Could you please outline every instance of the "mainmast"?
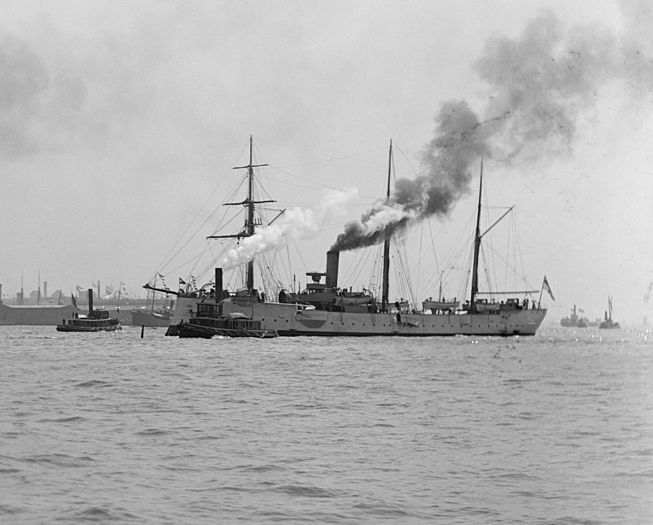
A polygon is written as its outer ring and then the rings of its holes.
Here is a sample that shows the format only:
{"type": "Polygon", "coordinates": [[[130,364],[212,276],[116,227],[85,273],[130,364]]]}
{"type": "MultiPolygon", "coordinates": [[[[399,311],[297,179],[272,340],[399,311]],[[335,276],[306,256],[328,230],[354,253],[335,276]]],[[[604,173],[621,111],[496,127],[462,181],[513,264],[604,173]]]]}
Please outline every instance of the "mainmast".
{"type": "MultiPolygon", "coordinates": [[[[382,286],[382,311],[387,311],[389,291],[389,264],[390,242],[391,235],[386,230],[383,250],[382,286]]],[[[389,151],[388,171],[387,184],[386,202],[390,201],[390,188],[392,164],[392,140],[390,140],[389,151]]]]}
{"type": "Polygon", "coordinates": [[[470,302],[470,308],[474,309],[475,299],[478,292],[478,263],[481,241],[480,223],[481,213],[482,186],[483,168],[483,161],[481,158],[479,193],[476,227],[474,242],[474,248],[472,272],[472,278],[470,302]]]}
{"type": "MultiPolygon", "coordinates": [[[[247,208],[247,215],[243,231],[237,234],[229,235],[220,235],[208,236],[209,239],[222,238],[237,238],[252,237],[255,233],[255,209],[257,204],[276,202],[273,200],[267,200],[255,201],[253,193],[254,168],[268,166],[268,164],[253,164],[253,142],[252,135],[250,135],[249,146],[249,162],[247,165],[234,167],[233,169],[248,169],[248,194],[246,199],[241,202],[233,203],[225,203],[225,205],[241,205],[247,208]]],[[[254,262],[252,258],[247,264],[247,273],[246,284],[248,292],[252,293],[254,289],[254,262]]]]}

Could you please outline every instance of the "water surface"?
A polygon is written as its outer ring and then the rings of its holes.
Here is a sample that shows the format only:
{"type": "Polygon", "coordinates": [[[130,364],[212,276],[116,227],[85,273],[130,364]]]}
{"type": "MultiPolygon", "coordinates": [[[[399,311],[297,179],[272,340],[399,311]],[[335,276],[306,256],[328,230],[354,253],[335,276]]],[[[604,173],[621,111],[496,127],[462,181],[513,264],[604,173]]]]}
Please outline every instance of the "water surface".
{"type": "Polygon", "coordinates": [[[543,329],[533,338],[310,338],[181,340],[163,337],[164,330],[131,328],[112,334],[58,334],[53,327],[0,327],[0,522],[12,523],[112,521],[135,523],[293,522],[358,523],[653,523],[653,342],[644,331],[543,329]]]}

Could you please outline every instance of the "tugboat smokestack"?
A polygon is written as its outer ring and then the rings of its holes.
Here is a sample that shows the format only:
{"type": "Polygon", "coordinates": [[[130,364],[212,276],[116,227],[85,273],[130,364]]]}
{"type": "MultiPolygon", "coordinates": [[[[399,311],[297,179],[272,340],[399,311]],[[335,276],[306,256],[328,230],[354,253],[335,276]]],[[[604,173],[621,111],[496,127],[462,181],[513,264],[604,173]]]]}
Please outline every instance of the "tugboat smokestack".
{"type": "Polygon", "coordinates": [[[223,287],[223,273],[222,268],[215,268],[215,302],[218,303],[222,299],[223,287]]]}
{"type": "Polygon", "coordinates": [[[339,256],[339,251],[335,250],[331,250],[327,252],[326,275],[326,286],[330,288],[337,288],[338,282],[339,256]]]}
{"type": "Polygon", "coordinates": [[[93,310],[93,290],[94,289],[90,288],[88,290],[88,306],[89,312],[92,312],[93,310]]]}

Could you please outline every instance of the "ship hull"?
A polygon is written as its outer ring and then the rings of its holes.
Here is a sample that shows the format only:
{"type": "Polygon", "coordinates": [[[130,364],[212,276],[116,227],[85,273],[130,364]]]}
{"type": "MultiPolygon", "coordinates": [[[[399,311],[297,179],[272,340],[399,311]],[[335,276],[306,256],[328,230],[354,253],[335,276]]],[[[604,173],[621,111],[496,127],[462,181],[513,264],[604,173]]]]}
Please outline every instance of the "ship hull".
{"type": "Polygon", "coordinates": [[[244,329],[222,328],[201,325],[189,323],[180,323],[177,327],[178,336],[182,338],[202,338],[209,339],[215,336],[228,337],[232,338],[237,337],[268,338],[278,337],[278,335],[275,331],[260,329],[244,329]]]}
{"type": "Polygon", "coordinates": [[[131,324],[135,326],[156,327],[167,327],[171,324],[171,319],[169,315],[163,315],[152,311],[132,310],[131,313],[131,324]]]}
{"type": "MultiPolygon", "coordinates": [[[[493,336],[534,335],[542,322],[546,314],[546,309],[520,309],[496,312],[449,314],[428,314],[418,313],[410,314],[370,313],[333,312],[306,308],[300,305],[283,303],[264,303],[238,302],[231,299],[222,302],[223,314],[241,313],[254,320],[261,321],[263,329],[275,330],[282,336],[415,336],[419,337],[468,335],[477,336],[493,336]]],[[[196,300],[189,298],[178,298],[173,319],[189,318],[188,312],[195,309],[196,300]]]]}
{"type": "Polygon", "coordinates": [[[0,325],[56,325],[61,322],[63,318],[70,318],[73,314],[73,310],[71,305],[33,306],[11,306],[0,304],[0,325]]]}
{"type": "Polygon", "coordinates": [[[114,325],[102,326],[77,326],[61,325],[57,325],[57,331],[62,332],[108,332],[115,331],[123,329],[119,323],[114,325]]]}

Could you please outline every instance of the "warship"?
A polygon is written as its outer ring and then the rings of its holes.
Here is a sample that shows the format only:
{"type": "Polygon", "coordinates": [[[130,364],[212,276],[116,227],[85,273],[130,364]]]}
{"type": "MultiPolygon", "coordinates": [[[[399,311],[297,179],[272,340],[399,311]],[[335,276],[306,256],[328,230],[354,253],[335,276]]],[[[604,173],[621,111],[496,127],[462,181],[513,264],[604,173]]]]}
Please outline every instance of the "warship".
{"type": "MultiPolygon", "coordinates": [[[[423,301],[421,311],[411,307],[404,301],[389,301],[390,244],[393,238],[386,234],[383,246],[382,294],[379,299],[367,290],[354,291],[339,282],[339,250],[328,250],[325,272],[307,272],[311,282],[299,293],[282,290],[273,298],[264,296],[254,287],[254,259],[250,259],[246,265],[246,288],[234,293],[217,288],[208,291],[172,292],[168,289],[158,289],[146,284],[145,288],[177,295],[173,317],[166,335],[178,335],[178,324],[193,317],[201,302],[215,302],[216,294],[220,296],[220,310],[222,315],[240,315],[260,323],[262,329],[275,331],[281,336],[450,336],[461,335],[494,336],[534,335],[548,311],[541,303],[542,291],[546,290],[553,296],[545,276],[541,289],[486,292],[479,289],[479,257],[483,238],[512,208],[483,231],[481,222],[483,171],[481,162],[481,169],[475,227],[473,234],[473,261],[471,271],[471,289],[468,299],[462,304],[455,301],[423,301]],[[506,299],[497,301],[497,295],[506,299]],[[534,298],[539,291],[539,299],[534,298]]],[[[248,170],[249,193],[241,203],[247,210],[244,228],[240,233],[231,235],[215,235],[207,238],[241,238],[256,235],[254,213],[257,205],[267,201],[256,201],[252,192],[255,165],[252,156],[251,136],[249,163],[240,167],[248,170]]],[[[390,175],[393,151],[391,141],[389,151],[387,199],[390,195],[390,175]]]]}

